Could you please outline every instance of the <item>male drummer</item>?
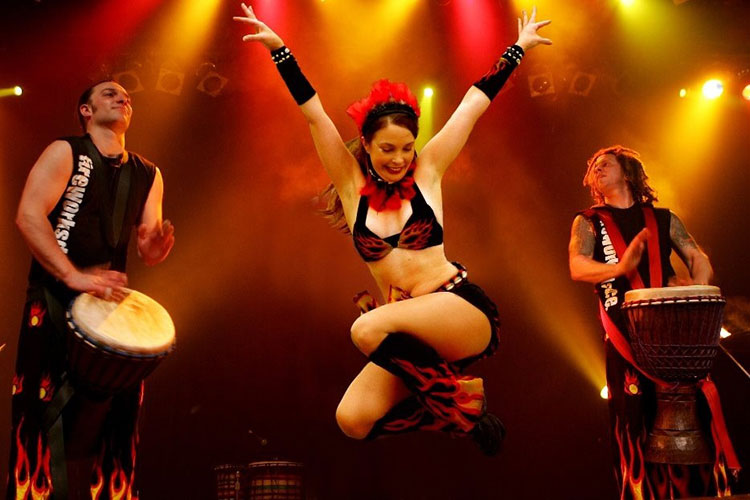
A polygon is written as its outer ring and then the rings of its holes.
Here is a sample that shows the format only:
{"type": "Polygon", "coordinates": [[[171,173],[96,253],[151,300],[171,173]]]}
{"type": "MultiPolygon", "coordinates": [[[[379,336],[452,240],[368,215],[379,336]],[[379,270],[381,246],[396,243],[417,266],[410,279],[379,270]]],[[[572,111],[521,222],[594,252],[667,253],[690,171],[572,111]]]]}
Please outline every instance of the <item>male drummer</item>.
{"type": "Polygon", "coordinates": [[[573,222],[569,247],[569,266],[572,279],[594,284],[599,298],[601,317],[605,332],[606,368],[615,474],[622,499],[641,498],[645,500],[667,496],[685,497],[714,495],[723,485],[716,485],[710,466],[659,466],[643,463],[642,449],[655,411],[654,385],[622,356],[620,338],[628,344],[625,318],[620,309],[626,291],[635,288],[696,284],[706,285],[712,277],[712,269],[708,258],[687,231],[681,220],[667,208],[653,208],[652,202],[657,201],[656,193],[649,185],[639,154],[631,149],[618,145],[599,150],[589,159],[583,185],[589,187],[596,205],[578,214],[573,222]],[[690,271],[690,279],[678,279],[670,263],[670,255],[673,247],[690,271]]]}
{"type": "Polygon", "coordinates": [[[46,148],[31,169],[19,203],[16,223],[33,256],[12,390],[12,430],[8,498],[46,498],[50,491],[55,499],[82,498],[137,498],[134,475],[137,416],[143,388],[112,397],[87,394],[66,382],[65,311],[72,298],[81,292],[90,292],[103,298],[117,298],[119,289],[127,284],[125,269],[128,244],[133,227],[137,226],[137,253],[148,266],[164,261],[174,243],[174,227],[162,218],[163,181],[159,168],[144,158],[125,149],[125,133],[130,124],[132,113],[130,95],[115,81],[102,81],[87,89],[79,99],[78,114],[85,136],[57,139],[46,148]]]}

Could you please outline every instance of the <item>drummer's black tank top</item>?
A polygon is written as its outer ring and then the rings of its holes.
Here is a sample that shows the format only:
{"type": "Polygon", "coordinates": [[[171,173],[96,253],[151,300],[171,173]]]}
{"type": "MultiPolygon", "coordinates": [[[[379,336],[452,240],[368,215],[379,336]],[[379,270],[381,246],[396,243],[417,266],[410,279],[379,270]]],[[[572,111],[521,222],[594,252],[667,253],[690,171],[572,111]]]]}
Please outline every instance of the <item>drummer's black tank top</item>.
{"type": "MultiPolygon", "coordinates": [[[[61,138],[71,145],[73,156],[73,168],[64,193],[48,217],[58,243],[73,264],[80,269],[99,265],[125,272],[128,244],[133,228],[139,221],[156,173],[155,165],[139,155],[128,151],[128,162],[118,166],[118,162],[103,156],[96,148],[88,135],[81,137],[71,137],[61,138]],[[129,169],[129,190],[125,192],[124,212],[120,234],[115,236],[112,227],[114,204],[120,178],[125,168],[129,169]]],[[[31,286],[42,285],[60,290],[59,283],[33,258],[28,281],[31,286]]]]}
{"type": "MultiPolygon", "coordinates": [[[[593,258],[599,262],[607,262],[607,254],[611,253],[611,249],[605,248],[603,226],[595,210],[605,210],[609,212],[621,233],[627,246],[645,226],[645,221],[642,205],[637,203],[630,207],[623,209],[606,206],[598,206],[581,213],[593,223],[596,239],[593,258]]],[[[625,292],[631,289],[628,279],[624,276],[620,276],[610,283],[614,293],[601,283],[594,286],[602,304],[607,305],[607,311],[623,333],[627,332],[620,311],[620,307],[624,299],[625,292]]],[[[670,261],[672,249],[670,234],[670,228],[671,214],[669,209],[663,208],[653,208],[657,222],[661,265],[662,269],[662,286],[666,286],[667,282],[675,273],[670,261]]],[[[646,287],[650,287],[649,258],[648,247],[643,254],[638,267],[638,271],[646,287]]]]}

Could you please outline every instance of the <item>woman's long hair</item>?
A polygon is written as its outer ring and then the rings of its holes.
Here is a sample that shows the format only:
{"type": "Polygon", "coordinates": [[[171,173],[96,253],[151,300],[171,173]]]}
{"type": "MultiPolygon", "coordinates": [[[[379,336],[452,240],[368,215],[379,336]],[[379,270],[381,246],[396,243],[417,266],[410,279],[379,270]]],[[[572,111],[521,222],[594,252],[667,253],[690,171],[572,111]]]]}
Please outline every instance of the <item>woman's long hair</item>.
{"type": "Polygon", "coordinates": [[[658,200],[656,193],[649,185],[647,181],[648,177],[646,174],[638,152],[632,149],[619,145],[614,145],[597,151],[587,162],[588,168],[583,180],[583,185],[590,188],[591,194],[596,203],[601,204],[605,203],[603,194],[596,189],[593,176],[593,169],[597,159],[602,155],[610,154],[614,156],[623,170],[625,178],[634,200],[639,203],[651,203],[658,200]]]}
{"type": "MultiPolygon", "coordinates": [[[[418,120],[403,111],[382,116],[373,121],[371,125],[364,128],[362,132],[362,139],[356,137],[346,142],[347,147],[357,161],[363,174],[367,178],[369,157],[363,145],[363,141],[369,143],[377,131],[389,124],[397,125],[408,129],[416,138],[418,134],[418,120]]],[[[319,199],[323,201],[326,206],[318,211],[327,218],[332,227],[345,233],[350,233],[344,213],[341,200],[333,184],[331,183],[319,194],[319,199]]]]}

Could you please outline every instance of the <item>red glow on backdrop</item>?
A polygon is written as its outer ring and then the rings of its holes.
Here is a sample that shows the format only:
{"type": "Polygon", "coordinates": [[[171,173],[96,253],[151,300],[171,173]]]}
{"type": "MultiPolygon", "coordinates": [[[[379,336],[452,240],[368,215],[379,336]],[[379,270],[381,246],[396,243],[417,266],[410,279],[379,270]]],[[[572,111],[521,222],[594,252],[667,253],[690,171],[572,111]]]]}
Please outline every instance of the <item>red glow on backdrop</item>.
{"type": "MultiPolygon", "coordinates": [[[[276,32],[283,35],[288,32],[288,19],[290,16],[286,15],[286,0],[257,0],[252,3],[253,10],[259,18],[276,32]]],[[[247,0],[244,4],[250,5],[247,0]]],[[[242,15],[240,12],[236,15],[242,15]]]]}
{"type": "MultiPolygon", "coordinates": [[[[108,0],[100,3],[88,14],[87,18],[81,20],[81,25],[86,26],[87,34],[93,40],[97,40],[100,49],[106,52],[114,51],[126,43],[141,24],[150,17],[156,7],[163,3],[161,0],[130,0],[125,8],[120,0],[108,0]],[[112,33],[118,33],[120,37],[115,37],[112,33]]],[[[80,24],[76,29],[80,31],[80,24]]]]}
{"type": "Polygon", "coordinates": [[[504,33],[500,21],[501,17],[504,13],[493,10],[492,3],[486,0],[456,0],[450,4],[449,25],[453,28],[451,46],[455,48],[455,55],[458,65],[467,74],[478,76],[484,73],[499,56],[507,45],[511,44],[517,39],[510,34],[504,33]]]}
{"type": "MultiPolygon", "coordinates": [[[[52,46],[63,47],[67,50],[65,65],[72,67],[90,65],[93,59],[115,53],[131,41],[140,26],[151,17],[155,8],[162,4],[162,0],[131,0],[124,9],[122,0],[101,1],[89,10],[83,10],[75,22],[66,24],[61,28],[43,30],[44,34],[35,40],[37,47],[44,48],[52,46]]],[[[35,59],[27,62],[41,71],[47,71],[51,63],[48,50],[31,50],[28,54],[35,54],[35,59]]]]}

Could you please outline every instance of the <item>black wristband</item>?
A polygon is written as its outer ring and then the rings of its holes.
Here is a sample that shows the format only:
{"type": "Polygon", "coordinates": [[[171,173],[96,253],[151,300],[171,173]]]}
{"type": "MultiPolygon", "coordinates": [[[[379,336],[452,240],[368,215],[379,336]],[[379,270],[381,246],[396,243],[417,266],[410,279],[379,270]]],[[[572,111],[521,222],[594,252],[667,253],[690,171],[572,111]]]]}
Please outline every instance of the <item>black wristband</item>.
{"type": "Polygon", "coordinates": [[[473,85],[483,92],[491,101],[497,95],[515,68],[519,65],[524,53],[523,49],[517,45],[512,45],[506,49],[500,58],[486,74],[476,82],[473,85]]]}
{"type": "Polygon", "coordinates": [[[298,105],[302,105],[314,96],[316,92],[302,73],[295,58],[286,46],[271,51],[271,57],[287,87],[298,105]]]}

